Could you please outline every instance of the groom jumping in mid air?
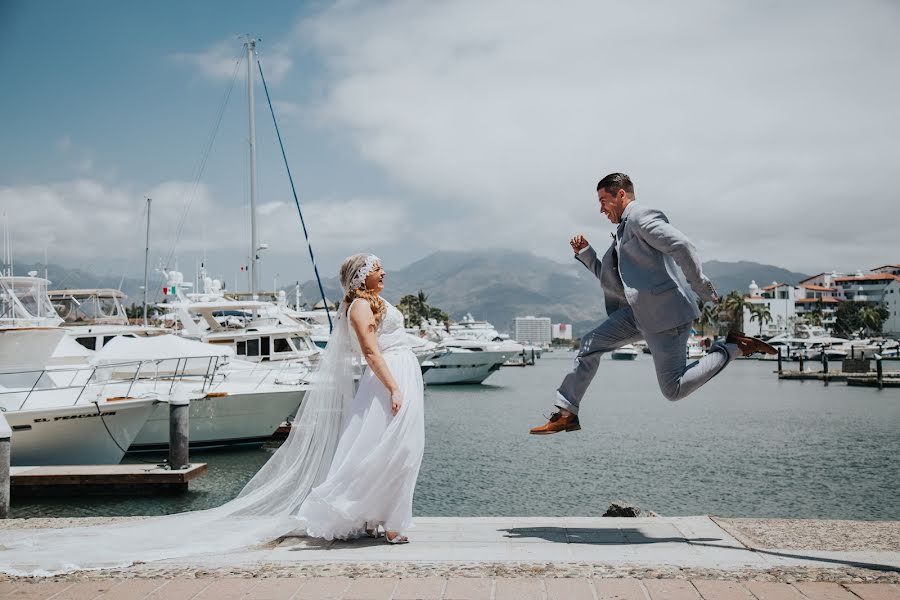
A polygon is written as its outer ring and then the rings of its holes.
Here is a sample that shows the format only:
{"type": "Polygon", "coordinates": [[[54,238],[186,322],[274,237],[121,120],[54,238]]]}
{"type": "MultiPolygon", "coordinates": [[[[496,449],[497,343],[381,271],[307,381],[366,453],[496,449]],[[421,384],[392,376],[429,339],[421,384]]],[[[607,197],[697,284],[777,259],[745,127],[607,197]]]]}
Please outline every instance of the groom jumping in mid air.
{"type": "Polygon", "coordinates": [[[576,256],[601,281],[608,319],[583,337],[573,371],[566,376],[557,390],[556,411],[546,424],[531,429],[530,434],[549,434],[580,429],[578,414],[580,403],[597,370],[602,354],[638,340],[645,340],[652,354],[659,385],[664,396],[673,401],[686,397],[724,369],[738,354],[747,355],[755,352],[776,353],[775,349],[761,340],[738,333],[730,333],[725,340],[714,343],[705,357],[687,365],[686,349],[693,322],[701,313],[690,289],[704,302],[719,300],[712,283],[702,274],[700,261],[694,246],[684,234],[670,224],[663,212],[635,203],[633,183],[626,174],[613,173],[603,178],[596,187],[602,211],[617,228],[613,241],[601,259],[582,235],[577,235],[569,241],[576,256]]]}

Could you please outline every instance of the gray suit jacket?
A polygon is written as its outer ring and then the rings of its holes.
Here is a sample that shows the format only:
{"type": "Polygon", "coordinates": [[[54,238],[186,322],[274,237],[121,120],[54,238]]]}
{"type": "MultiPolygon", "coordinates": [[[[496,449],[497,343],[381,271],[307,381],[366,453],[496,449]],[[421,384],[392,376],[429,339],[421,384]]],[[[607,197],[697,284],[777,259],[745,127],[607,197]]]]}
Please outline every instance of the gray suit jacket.
{"type": "Polygon", "coordinates": [[[656,333],[694,321],[700,314],[695,298],[705,301],[713,300],[715,292],[710,282],[702,273],[700,260],[695,247],[685,235],[669,223],[665,215],[660,211],[644,207],[633,201],[626,208],[618,230],[620,240],[614,240],[600,261],[593,247],[589,247],[576,257],[600,279],[608,315],[630,305],[640,330],[656,333]]]}

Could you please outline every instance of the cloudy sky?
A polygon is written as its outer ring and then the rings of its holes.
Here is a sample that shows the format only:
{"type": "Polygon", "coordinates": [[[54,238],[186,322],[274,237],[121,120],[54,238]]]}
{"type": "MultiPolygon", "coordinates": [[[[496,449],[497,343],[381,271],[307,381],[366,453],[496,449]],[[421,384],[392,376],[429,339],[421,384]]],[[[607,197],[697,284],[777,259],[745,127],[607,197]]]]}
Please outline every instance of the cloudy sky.
{"type": "MultiPolygon", "coordinates": [[[[152,197],[152,266],[177,263],[190,275],[204,254],[210,269],[232,287],[249,248],[246,62],[239,62],[244,32],[261,38],[259,49],[320,268],[331,275],[344,255],[362,250],[377,252],[391,266],[400,267],[439,249],[518,247],[560,261],[569,261],[568,237],[577,232],[602,241],[613,228],[599,212],[594,188],[599,177],[614,170],[632,175],[640,201],[661,209],[696,242],[705,259],[761,261],[807,272],[864,269],[900,260],[900,35],[900,4],[892,0],[759,2],[450,1],[446,2],[86,2],[6,0],[0,4],[0,62],[4,76],[0,209],[8,215],[16,260],[44,259],[101,273],[139,275],[143,269],[145,197],[152,197]]],[[[309,279],[311,268],[262,89],[257,83],[260,239],[269,244],[262,265],[263,282],[309,279]]]]}

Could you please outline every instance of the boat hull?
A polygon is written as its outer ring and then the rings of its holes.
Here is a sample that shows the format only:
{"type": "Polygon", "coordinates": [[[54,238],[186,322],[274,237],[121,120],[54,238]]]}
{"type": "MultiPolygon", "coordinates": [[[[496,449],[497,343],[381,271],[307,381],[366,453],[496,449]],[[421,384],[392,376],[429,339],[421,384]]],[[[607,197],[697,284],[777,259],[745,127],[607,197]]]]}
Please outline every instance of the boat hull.
{"type": "MultiPolygon", "coordinates": [[[[292,389],[282,391],[278,390],[254,393],[235,393],[222,396],[213,395],[191,400],[189,415],[189,447],[194,448],[213,448],[237,445],[260,444],[268,440],[277,429],[291,414],[295,413],[303,398],[304,390],[292,389]]],[[[156,409],[132,444],[130,451],[152,451],[169,449],[169,434],[168,405],[161,405],[156,409]]]]}
{"type": "Polygon", "coordinates": [[[15,411],[8,411],[4,415],[13,431],[11,442],[11,465],[16,466],[36,466],[90,464],[119,464],[124,454],[123,448],[128,448],[139,433],[159,403],[154,400],[141,399],[100,403],[99,413],[96,404],[83,404],[74,406],[15,411]]]}
{"type": "Polygon", "coordinates": [[[423,373],[423,380],[427,385],[480,384],[501,367],[504,362],[510,357],[509,353],[499,352],[457,352],[451,351],[432,360],[432,366],[423,373]]]}

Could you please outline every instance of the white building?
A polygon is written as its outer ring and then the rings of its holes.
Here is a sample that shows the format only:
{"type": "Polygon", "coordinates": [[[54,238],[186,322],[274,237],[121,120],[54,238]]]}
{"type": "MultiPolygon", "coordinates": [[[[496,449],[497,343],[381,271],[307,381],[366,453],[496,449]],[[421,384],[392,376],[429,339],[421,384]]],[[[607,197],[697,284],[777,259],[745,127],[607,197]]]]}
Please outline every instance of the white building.
{"type": "Polygon", "coordinates": [[[886,265],[878,267],[871,269],[871,273],[884,274],[891,274],[896,276],[900,276],[900,265],[895,264],[891,265],[886,265]]]}
{"type": "Polygon", "coordinates": [[[888,285],[898,277],[890,273],[871,273],[864,275],[858,271],[855,275],[835,278],[834,282],[835,286],[840,288],[843,299],[859,302],[865,302],[874,306],[878,306],[885,301],[885,292],[888,285]]]}
{"type": "Polygon", "coordinates": [[[837,287],[832,283],[837,274],[826,276],[822,283],[814,283],[809,280],[802,281],[795,291],[795,308],[798,317],[804,317],[818,309],[821,313],[821,325],[829,330],[834,326],[836,319],[835,313],[838,305],[843,301],[841,292],[841,288],[837,287]]]}
{"type": "Polygon", "coordinates": [[[886,337],[890,337],[896,339],[900,339],[900,277],[886,286],[885,295],[884,308],[888,311],[888,315],[883,324],[882,332],[886,337]]]}
{"type": "Polygon", "coordinates": [[[551,341],[551,318],[543,317],[526,316],[514,318],[515,336],[515,340],[520,343],[524,343],[538,345],[549,345],[551,341]]]}
{"type": "MultiPolygon", "coordinates": [[[[782,284],[775,282],[763,288],[759,288],[753,280],[749,287],[749,294],[744,298],[747,304],[763,305],[768,307],[772,321],[762,325],[761,335],[770,336],[789,332],[797,314],[795,302],[796,295],[794,287],[788,284],[782,284]]],[[[745,309],[743,317],[743,331],[752,334],[760,334],[760,321],[750,321],[752,316],[749,310],[745,309]]]]}
{"type": "Polygon", "coordinates": [[[571,324],[563,323],[552,324],[552,339],[559,339],[572,340],[572,328],[571,324]]]}

